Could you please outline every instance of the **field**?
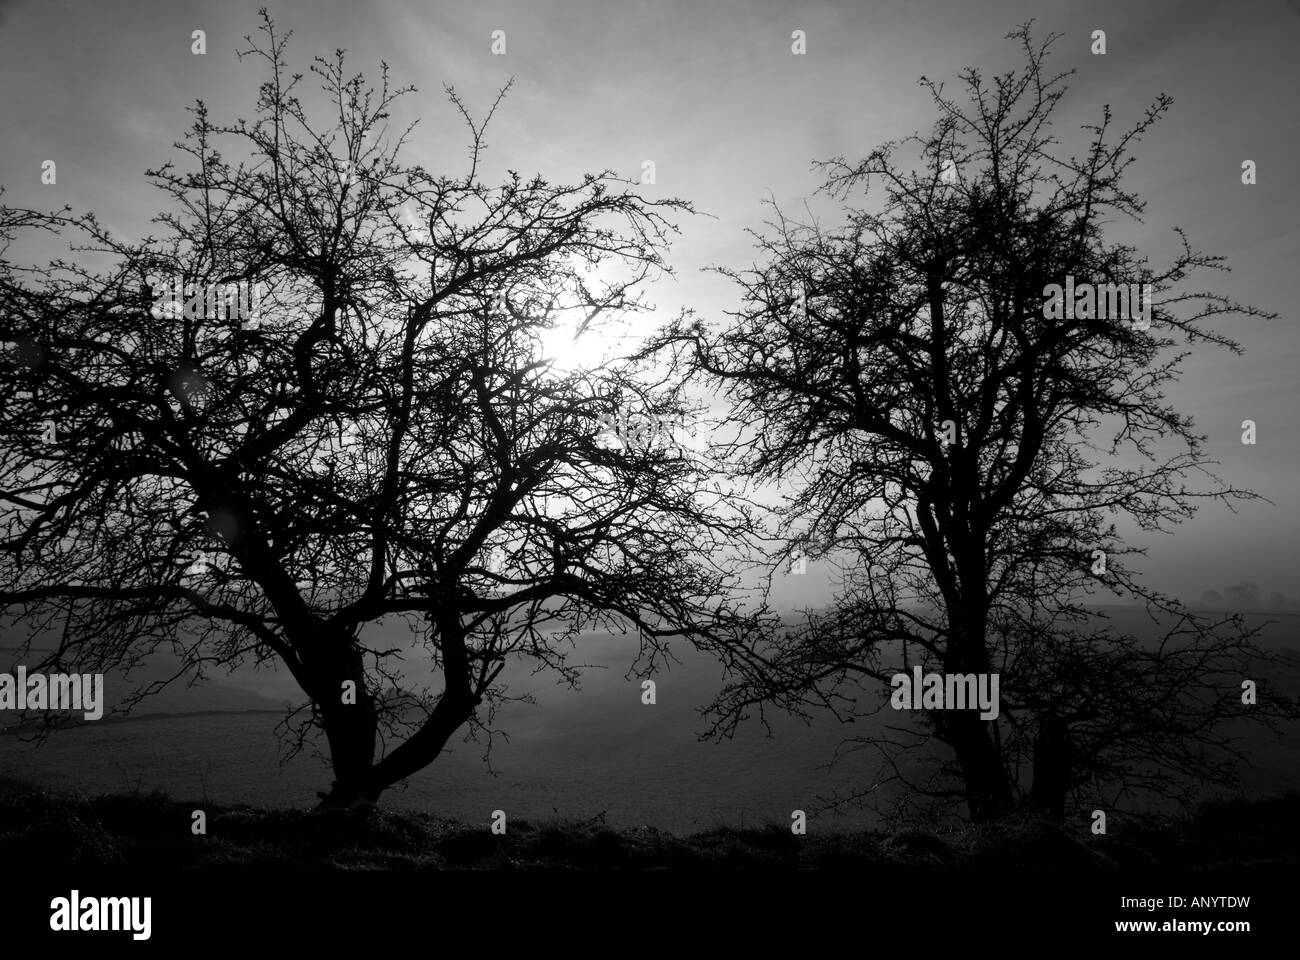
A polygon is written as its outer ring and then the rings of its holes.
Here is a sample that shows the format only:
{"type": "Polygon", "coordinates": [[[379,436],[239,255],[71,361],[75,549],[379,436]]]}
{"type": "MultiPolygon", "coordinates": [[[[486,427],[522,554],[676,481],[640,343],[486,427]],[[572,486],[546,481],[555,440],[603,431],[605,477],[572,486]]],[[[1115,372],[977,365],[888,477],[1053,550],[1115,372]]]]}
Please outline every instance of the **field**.
{"type": "MultiPolygon", "coordinates": [[[[625,638],[592,634],[582,640],[574,658],[592,664],[578,692],[521,670],[509,680],[511,694],[532,693],[536,705],[509,703],[499,712],[495,726],[508,734],[493,739],[489,763],[484,762],[485,742],[461,743],[381,801],[386,809],[428,813],[470,824],[486,824],[493,810],[502,809],[512,818],[536,821],[556,817],[625,829],[646,826],[683,835],[716,828],[746,829],[788,823],[793,809],[808,811],[811,830],[870,830],[884,825],[876,809],[858,804],[832,811],[827,801],[864,788],[878,775],[870,753],[855,753],[828,769],[836,744],[865,725],[841,726],[825,715],[809,725],[778,717],[770,739],[753,723],[731,741],[701,742],[698,708],[709,701],[721,681],[716,663],[682,650],[679,664],[657,676],[657,704],[640,703],[640,677],[627,678],[631,645],[625,638]]],[[[331,781],[325,764],[305,753],[285,764],[273,730],[295,693],[285,673],[245,671],[189,689],[170,689],[126,719],[107,719],[61,730],[39,748],[9,733],[0,736],[0,774],[83,795],[161,792],[184,801],[306,808],[331,781]]],[[[1293,738],[1252,744],[1249,763],[1241,771],[1240,796],[1254,800],[1300,790],[1300,742],[1293,738]]],[[[1266,628],[1265,644],[1295,649],[1296,618],[1282,615],[1266,628]]],[[[897,795],[881,791],[879,807],[888,811],[897,795]]],[[[898,722],[893,712],[874,721],[898,722]]],[[[1293,694],[1300,682],[1285,677],[1293,694]]]]}

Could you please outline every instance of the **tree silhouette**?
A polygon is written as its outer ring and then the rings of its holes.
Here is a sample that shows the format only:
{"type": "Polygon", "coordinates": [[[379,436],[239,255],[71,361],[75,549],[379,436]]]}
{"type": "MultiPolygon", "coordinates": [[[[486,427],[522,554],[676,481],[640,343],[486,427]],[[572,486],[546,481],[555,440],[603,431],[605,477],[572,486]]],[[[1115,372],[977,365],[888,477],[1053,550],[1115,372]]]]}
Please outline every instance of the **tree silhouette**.
{"type": "Polygon", "coordinates": [[[722,388],[733,404],[731,452],[745,478],[794,488],[779,513],[784,549],[769,558],[774,568],[795,549],[844,569],[834,604],[775,634],[724,649],[732,681],[712,709],[715,733],[728,734],[748,715],[772,705],[799,713],[828,707],[845,721],[880,711],[892,675],[916,665],[945,674],[999,673],[1002,715],[986,722],[972,709],[925,713],[928,735],[894,725],[865,741],[880,750],[887,774],[935,797],[963,797],[975,819],[992,818],[1023,803],[1060,817],[1073,796],[1115,804],[1144,789],[1179,796],[1197,780],[1229,778],[1236,741],[1226,721],[1243,717],[1272,726],[1295,706],[1271,691],[1250,708],[1241,703],[1241,679],[1268,672],[1252,631],[1239,621],[1199,618],[1141,583],[1127,559],[1139,551],[1122,540],[1115,517],[1142,531],[1167,530],[1207,500],[1230,504],[1255,496],[1216,481],[1195,428],[1163,396],[1185,355],[1173,347],[1240,347],[1201,322],[1231,315],[1268,315],[1213,293],[1190,291],[1185,280],[1222,262],[1192,249],[1180,230],[1181,252],[1161,268],[1102,230],[1117,218],[1140,218],[1144,203],[1123,184],[1133,147],[1171,105],[1162,94],[1131,129],[1115,134],[1109,107],[1091,126],[1082,156],[1066,155],[1052,135],[1051,119],[1070,74],[1045,71],[1052,35],[1036,45],[1027,24],[1009,35],[1025,53],[1025,67],[987,80],[976,68],[963,71],[964,103],[923,77],[939,115],[932,132],[880,147],[861,162],[828,161],[823,195],[844,205],[843,226],[797,221],[777,209],[756,242],[761,261],[748,270],[720,269],[738,284],[743,304],[720,329],[686,312],[654,346],[687,373],[722,388]],[[1149,319],[1135,296],[1127,317],[1082,308],[1067,312],[1050,285],[1151,284],[1149,319]],[[1155,643],[1097,618],[1083,604],[1098,592],[1140,599],[1164,632],[1155,643]],[[922,780],[901,761],[933,737],[946,747],[943,765],[922,780]]]}
{"type": "Polygon", "coordinates": [[[1258,585],[1252,582],[1241,582],[1226,588],[1226,597],[1229,603],[1233,604],[1238,609],[1250,609],[1257,608],[1260,603],[1260,593],[1258,585]]]}
{"type": "MultiPolygon", "coordinates": [[[[254,121],[216,125],[201,102],[181,149],[186,161],[148,172],[171,202],[155,220],[165,235],[129,244],[88,215],[0,209],[1,337],[15,346],[0,370],[0,503],[4,504],[0,603],[34,636],[59,637],[40,667],[89,671],[133,667],[160,651],[180,656],[179,678],[250,661],[283,663],[308,699],[287,722],[296,751],[323,729],[335,778],[325,803],[370,799],[433,761],[456,730],[485,728],[504,693],[497,678],[511,656],[576,678],[567,653],[584,629],[637,630],[644,667],[656,665],[670,637],[720,637],[745,622],[726,602],[733,576],[718,546],[744,536],[747,520],[700,464],[659,442],[611,445],[599,436],[601,421],[627,412],[653,421],[683,414],[670,391],[645,382],[631,362],[567,373],[544,356],[543,336],[570,320],[582,331],[638,310],[644,281],[668,269],[662,254],[686,202],[644,200],[609,171],[566,186],[512,173],[496,188],[480,182],[483,129],[452,89],[447,94],[469,129],[468,172],[436,176],[399,159],[411,131],[389,134],[390,107],[407,91],[346,74],[343,53],[313,62],[328,123],[316,124],[284,56],[286,41],[263,10],[262,38],[240,53],[266,66],[254,121]],[[443,686],[430,693],[400,670],[409,649],[374,645],[363,628],[392,617],[405,618],[443,686]],[[11,242],[36,230],[74,237],[74,256],[36,268],[9,261],[11,242]]],[[[133,688],[127,707],[165,684],[133,688]]]]}

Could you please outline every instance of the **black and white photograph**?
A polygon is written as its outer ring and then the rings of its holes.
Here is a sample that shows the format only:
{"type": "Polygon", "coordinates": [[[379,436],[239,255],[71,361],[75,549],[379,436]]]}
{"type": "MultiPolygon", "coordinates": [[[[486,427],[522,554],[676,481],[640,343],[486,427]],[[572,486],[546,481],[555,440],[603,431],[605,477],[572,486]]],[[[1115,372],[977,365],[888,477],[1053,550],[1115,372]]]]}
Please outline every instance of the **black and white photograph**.
{"type": "Polygon", "coordinates": [[[1282,935],[1300,873],[1300,330],[1298,326],[1300,1],[1150,0],[652,0],[0,0],[0,917],[9,945],[73,951],[366,944],[372,954],[419,932],[430,949],[478,949],[515,917],[531,950],[779,941],[893,951],[945,944],[1092,943],[1136,950],[1249,950],[1282,935]]]}

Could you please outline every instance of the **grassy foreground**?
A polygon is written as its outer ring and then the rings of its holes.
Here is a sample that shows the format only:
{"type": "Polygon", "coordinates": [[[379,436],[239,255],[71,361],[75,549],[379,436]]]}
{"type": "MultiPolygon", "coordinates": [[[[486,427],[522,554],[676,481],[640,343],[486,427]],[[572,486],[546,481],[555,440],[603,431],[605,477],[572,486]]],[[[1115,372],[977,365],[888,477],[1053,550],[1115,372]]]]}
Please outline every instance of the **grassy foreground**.
{"type": "Polygon", "coordinates": [[[808,835],[796,838],[784,824],[761,829],[717,829],[682,837],[647,826],[616,830],[592,822],[511,820],[505,836],[492,836],[487,825],[473,826],[420,813],[371,808],[324,812],[177,802],[160,793],[87,798],[49,791],[17,780],[0,777],[0,862],[39,862],[48,867],[228,868],[291,867],[338,869],[514,869],[523,868],[714,869],[920,868],[975,869],[1018,867],[1081,871],[1146,868],[1207,869],[1247,866],[1300,866],[1300,794],[1266,800],[1221,802],[1205,806],[1184,821],[1159,826],[1112,822],[1108,836],[1090,836],[1086,822],[1073,832],[1039,821],[1021,820],[994,827],[965,828],[938,836],[914,832],[817,834],[814,820],[808,835]],[[207,835],[193,836],[191,814],[200,805],[207,815],[207,835]]]}

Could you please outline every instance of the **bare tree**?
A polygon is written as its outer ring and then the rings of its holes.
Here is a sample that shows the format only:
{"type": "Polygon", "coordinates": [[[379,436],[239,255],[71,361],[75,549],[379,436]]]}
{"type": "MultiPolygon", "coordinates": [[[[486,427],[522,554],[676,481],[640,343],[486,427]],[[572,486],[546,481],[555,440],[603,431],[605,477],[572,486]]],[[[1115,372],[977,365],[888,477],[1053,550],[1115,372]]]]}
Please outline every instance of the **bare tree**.
{"type": "Polygon", "coordinates": [[[744,477],[794,488],[781,512],[782,562],[794,549],[844,566],[835,605],[775,634],[725,651],[733,681],[713,710],[716,732],[727,733],[769,704],[802,713],[822,706],[848,720],[881,710],[893,675],[916,664],[946,674],[1000,674],[1001,714],[989,722],[972,709],[928,712],[925,731],[893,725],[867,741],[881,751],[886,773],[931,796],[965,798],[972,817],[984,820],[1026,803],[1060,817],[1072,796],[1119,803],[1143,789],[1181,796],[1198,785],[1188,778],[1228,778],[1237,717],[1269,725],[1296,716],[1294,704],[1270,690],[1252,707],[1241,703],[1242,678],[1268,679],[1270,658],[1241,621],[1196,617],[1139,581],[1114,518],[1147,532],[1167,530],[1206,500],[1228,504],[1257,497],[1217,481],[1192,422],[1169,405],[1164,392],[1189,349],[1239,346],[1201,321],[1267,313],[1187,286],[1189,278],[1223,264],[1187,245],[1164,267],[1103,235],[1107,222],[1143,214],[1143,203],[1123,183],[1133,147],[1171,105],[1162,94],[1130,130],[1115,132],[1109,107],[1087,131],[1083,155],[1067,155],[1052,136],[1051,119],[1069,77],[1044,68],[1053,35],[1035,45],[1028,24],[1010,35],[1024,51],[1025,67],[987,80],[976,68],[963,71],[964,102],[923,77],[940,117],[930,133],[880,147],[862,162],[828,161],[824,195],[844,205],[842,226],[797,221],[778,210],[756,239],[762,261],[746,271],[721,270],[738,283],[743,303],[721,330],[685,313],[654,346],[694,377],[721,386],[734,405],[732,451],[744,477]],[[1140,599],[1164,634],[1152,643],[1091,613],[1083,601],[1098,593],[1140,599]],[[1064,305],[1049,291],[1072,282],[1096,284],[1110,298],[1148,284],[1149,301],[1134,293],[1128,314],[1064,305]],[[935,740],[945,746],[943,767],[919,781],[900,757],[935,740]],[[864,210],[852,204],[859,189],[872,201],[864,210]]]}
{"type": "MultiPolygon", "coordinates": [[[[685,202],[644,200],[610,171],[565,186],[512,173],[496,188],[479,180],[484,131],[452,89],[447,94],[469,129],[468,172],[437,176],[399,159],[411,131],[389,132],[390,108],[407,91],[346,74],[343,53],[314,61],[328,123],[318,125],[283,57],[287,41],[263,10],[262,38],[240,53],[266,66],[254,121],[216,125],[201,102],[180,150],[185,160],[148,173],[172,203],[156,220],[165,236],[128,244],[88,216],[0,208],[2,337],[16,345],[0,372],[0,502],[4,503],[0,603],[30,631],[60,638],[42,666],[88,670],[133,666],[164,650],[178,655],[181,675],[275,659],[290,671],[308,700],[288,723],[297,747],[322,728],[335,774],[327,804],[370,799],[433,761],[456,730],[489,724],[503,666],[514,655],[576,678],[566,654],[584,629],[636,629],[648,670],[673,638],[717,637],[744,628],[744,618],[722,600],[734,579],[720,546],[742,539],[748,522],[702,465],[663,442],[610,445],[598,428],[620,408],[653,423],[683,413],[673,394],[629,362],[568,373],[544,357],[543,336],[570,320],[583,330],[639,310],[644,282],[669,269],[662,256],[685,202]],[[374,647],[363,628],[386,617],[405,617],[444,685],[438,692],[415,688],[399,667],[408,650],[374,647]],[[34,230],[74,236],[74,257],[34,268],[8,260],[11,241],[34,230]]],[[[162,686],[153,682],[135,689],[127,706],[162,686]]]]}

